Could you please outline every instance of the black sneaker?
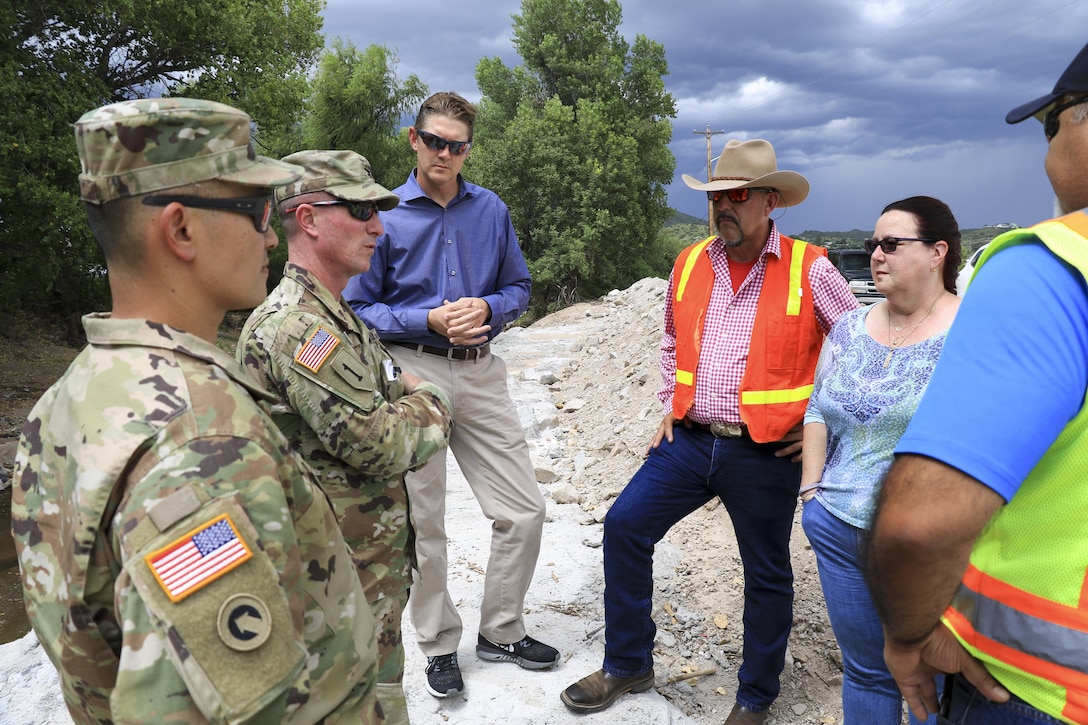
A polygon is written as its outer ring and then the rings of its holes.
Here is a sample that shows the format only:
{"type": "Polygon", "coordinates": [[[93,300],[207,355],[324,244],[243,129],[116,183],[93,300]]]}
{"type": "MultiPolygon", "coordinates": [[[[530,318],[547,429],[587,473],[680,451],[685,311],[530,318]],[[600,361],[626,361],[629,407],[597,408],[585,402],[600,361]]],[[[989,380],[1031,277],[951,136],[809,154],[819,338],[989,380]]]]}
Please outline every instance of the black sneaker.
{"type": "Polygon", "coordinates": [[[451,654],[429,657],[426,669],[428,691],[435,697],[441,698],[462,693],[464,686],[462,677],[460,672],[456,653],[451,654]]]}
{"type": "Polygon", "coordinates": [[[510,644],[496,644],[479,634],[476,649],[478,657],[483,660],[496,662],[507,661],[513,662],[526,669],[546,669],[556,664],[559,659],[559,652],[554,648],[538,641],[526,635],[520,641],[510,644]]]}

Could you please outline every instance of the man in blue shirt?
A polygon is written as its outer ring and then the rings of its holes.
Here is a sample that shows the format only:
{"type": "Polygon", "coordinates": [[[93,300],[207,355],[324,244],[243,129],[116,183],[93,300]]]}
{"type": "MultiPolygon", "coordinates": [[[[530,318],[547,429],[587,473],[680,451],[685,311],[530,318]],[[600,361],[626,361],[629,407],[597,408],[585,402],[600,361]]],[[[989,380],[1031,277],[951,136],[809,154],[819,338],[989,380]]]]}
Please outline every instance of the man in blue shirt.
{"type": "MultiPolygon", "coordinates": [[[[425,100],[408,135],[418,162],[405,184],[393,191],[402,199],[400,206],[381,215],[386,234],[379,236],[369,272],[353,277],[343,296],[386,345],[398,366],[438,385],[449,395],[454,423],[449,444],[485,516],[492,521],[492,544],[481,608],[477,655],[486,661],[510,661],[529,669],[545,669],[558,662],[559,651],[526,635],[523,613],[525,596],[534,571],[540,547],[545,508],[517,411],[508,393],[506,364],[490,349],[490,340],[527,309],[531,287],[530,276],[506,206],[495,193],[464,181],[460,172],[470,148],[476,109],[456,93],[441,92],[425,100]]],[[[438,698],[464,690],[456,656],[463,625],[447,589],[447,537],[445,529],[446,456],[444,451],[406,478],[415,533],[418,569],[408,606],[421,648],[427,657],[427,689],[438,698]]]]}

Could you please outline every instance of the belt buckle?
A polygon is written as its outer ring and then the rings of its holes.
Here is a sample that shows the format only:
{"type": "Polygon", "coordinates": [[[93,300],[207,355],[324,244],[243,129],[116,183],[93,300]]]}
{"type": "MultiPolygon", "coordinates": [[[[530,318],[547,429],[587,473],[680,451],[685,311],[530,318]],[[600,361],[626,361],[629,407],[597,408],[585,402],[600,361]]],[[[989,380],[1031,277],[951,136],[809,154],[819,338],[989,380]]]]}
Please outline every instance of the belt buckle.
{"type": "Polygon", "coordinates": [[[714,422],[709,424],[710,431],[715,437],[730,438],[740,438],[743,434],[743,430],[742,426],[735,424],[720,422],[714,422]]]}
{"type": "Polygon", "coordinates": [[[450,359],[455,359],[465,361],[470,361],[477,363],[486,352],[487,345],[465,348],[450,348],[449,352],[446,356],[450,359]]]}
{"type": "Polygon", "coordinates": [[[447,350],[446,357],[451,360],[468,361],[478,362],[480,355],[480,348],[470,348],[452,347],[447,350]]]}

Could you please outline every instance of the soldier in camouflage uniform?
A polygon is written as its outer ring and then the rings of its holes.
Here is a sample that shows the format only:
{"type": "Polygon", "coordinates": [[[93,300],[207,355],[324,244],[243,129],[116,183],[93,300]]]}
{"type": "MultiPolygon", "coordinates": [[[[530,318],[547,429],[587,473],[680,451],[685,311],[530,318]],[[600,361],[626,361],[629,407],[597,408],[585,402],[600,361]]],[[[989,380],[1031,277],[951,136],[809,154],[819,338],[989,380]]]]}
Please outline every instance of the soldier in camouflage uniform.
{"type": "Polygon", "coordinates": [[[254,155],[248,115],[227,106],[198,100],[158,99],[117,103],[85,114],[75,125],[81,186],[90,225],[105,253],[114,303],[113,314],[89,315],[84,321],[89,344],[32,410],[20,440],[14,476],[12,524],[30,620],[47,653],[59,670],[67,707],[76,723],[212,722],[379,723],[383,718],[373,690],[376,674],[375,627],[331,506],[268,414],[269,394],[256,387],[234,360],[214,345],[225,310],[250,307],[264,298],[268,250],[277,243],[268,226],[273,200],[271,188],[296,180],[298,168],[254,155]]]}
{"type": "Polygon", "coordinates": [[[408,721],[402,686],[405,655],[401,634],[401,618],[408,599],[414,553],[410,533],[408,498],[403,476],[446,446],[450,424],[449,400],[443,391],[411,374],[398,372],[376,335],[361,322],[340,296],[349,278],[368,269],[376,237],[384,231],[377,211],[395,207],[399,198],[375,182],[367,159],[351,151],[301,151],[282,160],[304,168],[300,180],[277,190],[276,196],[288,243],[289,260],[280,284],[249,318],[238,341],[237,359],[281,401],[273,409],[274,419],[317,474],[337,513],[345,538],[355,553],[359,575],[378,625],[379,666],[378,693],[388,720],[408,721]]]}

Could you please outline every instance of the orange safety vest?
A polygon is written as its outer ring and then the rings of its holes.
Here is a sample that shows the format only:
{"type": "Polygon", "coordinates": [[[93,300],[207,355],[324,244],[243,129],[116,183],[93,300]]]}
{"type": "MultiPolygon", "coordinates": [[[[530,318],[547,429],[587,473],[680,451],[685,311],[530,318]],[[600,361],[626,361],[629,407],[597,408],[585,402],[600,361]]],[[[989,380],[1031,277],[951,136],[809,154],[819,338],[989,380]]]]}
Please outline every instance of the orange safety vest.
{"type": "MultiPolygon", "coordinates": [[[[1067,723],[1088,724],[1088,536],[1086,532],[1088,505],[1088,395],[1081,407],[1021,484],[1013,498],[992,517],[973,546],[969,564],[954,598],[942,618],[971,656],[976,657],[1005,688],[1039,710],[1067,723]]],[[[1041,241],[1057,256],[1088,279],[1088,214],[1077,212],[1024,229],[1009,232],[992,241],[977,265],[976,272],[1004,248],[1020,243],[1041,241]]]]}
{"type": "MultiPolygon", "coordinates": [[[[827,254],[826,249],[780,235],[781,257],[768,256],[749,348],[748,359],[739,392],[740,415],[754,442],[776,442],[802,420],[813,385],[815,369],[824,336],[817,321],[809,276],[810,267],[816,259],[827,254]]],[[[703,327],[714,281],[714,270],[705,249],[716,237],[710,237],[682,251],[674,264],[672,297],[674,324],[676,331],[676,383],[673,395],[673,414],[676,419],[684,418],[693,403],[703,327]]]]}

